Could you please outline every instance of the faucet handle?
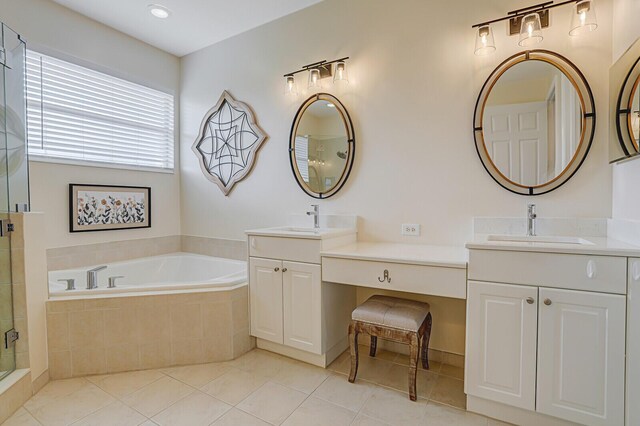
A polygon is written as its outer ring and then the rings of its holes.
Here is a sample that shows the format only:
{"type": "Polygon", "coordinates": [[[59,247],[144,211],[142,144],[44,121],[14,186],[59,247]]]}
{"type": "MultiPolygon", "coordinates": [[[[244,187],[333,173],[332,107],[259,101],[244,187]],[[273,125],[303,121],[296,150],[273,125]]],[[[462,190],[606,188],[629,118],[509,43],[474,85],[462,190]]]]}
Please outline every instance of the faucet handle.
{"type": "Polygon", "coordinates": [[[126,278],[123,276],[112,276],[108,278],[108,288],[115,288],[116,286],[116,280],[122,278],[126,278]]]}
{"type": "Polygon", "coordinates": [[[67,286],[66,291],[75,290],[75,279],[71,278],[69,279],[59,279],[58,282],[66,282],[67,284],[67,286]]]}

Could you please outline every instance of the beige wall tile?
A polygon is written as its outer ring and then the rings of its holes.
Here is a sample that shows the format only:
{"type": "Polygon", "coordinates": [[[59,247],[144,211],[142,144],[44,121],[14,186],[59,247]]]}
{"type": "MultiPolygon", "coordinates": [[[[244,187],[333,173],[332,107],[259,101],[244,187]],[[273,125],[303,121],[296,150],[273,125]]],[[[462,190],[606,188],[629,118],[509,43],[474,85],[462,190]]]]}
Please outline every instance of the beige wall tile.
{"type": "Polygon", "coordinates": [[[21,249],[11,249],[11,261],[12,267],[11,276],[11,280],[14,284],[19,283],[24,283],[24,277],[25,279],[24,270],[24,251],[21,249]]]}
{"type": "Polygon", "coordinates": [[[50,381],[50,377],[49,370],[45,370],[38,378],[33,379],[32,385],[33,389],[33,393],[34,395],[38,392],[50,381]]]}
{"type": "Polygon", "coordinates": [[[71,357],[71,351],[63,351],[61,352],[49,352],[49,373],[52,380],[68,378],[72,376],[71,357]]]}
{"type": "Polygon", "coordinates": [[[136,326],[136,312],[134,306],[121,309],[110,309],[104,311],[104,326],[105,332],[104,341],[105,347],[115,346],[125,344],[136,345],[138,342],[138,329],[136,326]]]}
{"type": "Polygon", "coordinates": [[[231,339],[233,333],[232,324],[232,318],[231,307],[229,301],[224,303],[208,303],[202,305],[202,317],[204,336],[207,339],[217,339],[221,341],[227,341],[231,339]]]}
{"type": "Polygon", "coordinates": [[[138,340],[140,343],[155,342],[168,342],[171,336],[170,319],[169,311],[166,306],[152,304],[144,304],[136,307],[136,323],[138,340]]]}
{"type": "Polygon", "coordinates": [[[69,325],[70,345],[71,349],[77,348],[96,347],[104,347],[104,314],[100,309],[95,311],[87,311],[71,312],[69,318],[69,325]]]}
{"type": "Polygon", "coordinates": [[[203,341],[201,340],[172,340],[171,345],[171,354],[172,356],[171,361],[172,365],[181,365],[196,364],[205,362],[204,358],[203,341]]]}
{"type": "Polygon", "coordinates": [[[61,312],[67,312],[80,311],[84,310],[84,300],[78,300],[54,301],[50,300],[46,302],[47,311],[48,313],[61,312]]]}
{"type": "Polygon", "coordinates": [[[116,346],[108,347],[106,350],[106,354],[107,372],[110,373],[136,370],[140,368],[140,362],[138,346],[135,344],[123,344],[116,346]]]}
{"type": "MultiPolygon", "coordinates": [[[[13,306],[13,314],[14,318],[26,318],[27,316],[26,286],[23,284],[13,284],[12,288],[13,306]]],[[[6,300],[11,300],[9,299],[3,299],[6,300]]]]}
{"type": "Polygon", "coordinates": [[[83,347],[79,348],[71,349],[72,375],[73,377],[84,376],[92,374],[102,374],[107,372],[105,348],[101,347],[83,347]]]}
{"type": "Polygon", "coordinates": [[[234,357],[232,343],[230,339],[223,341],[216,339],[205,339],[203,342],[203,356],[205,362],[215,362],[232,360],[234,357]]]}
{"type": "Polygon", "coordinates": [[[57,313],[47,313],[47,339],[49,351],[56,351],[69,350],[70,348],[69,333],[69,313],[65,312],[61,312],[57,313]]]}
{"type": "Polygon", "coordinates": [[[171,345],[168,339],[155,342],[140,344],[138,348],[139,350],[140,368],[145,369],[158,368],[170,366],[172,365],[171,349],[171,345]]]}
{"type": "Polygon", "coordinates": [[[179,304],[170,306],[171,336],[172,341],[180,339],[202,339],[203,335],[203,318],[201,305],[197,304],[179,304]]]}

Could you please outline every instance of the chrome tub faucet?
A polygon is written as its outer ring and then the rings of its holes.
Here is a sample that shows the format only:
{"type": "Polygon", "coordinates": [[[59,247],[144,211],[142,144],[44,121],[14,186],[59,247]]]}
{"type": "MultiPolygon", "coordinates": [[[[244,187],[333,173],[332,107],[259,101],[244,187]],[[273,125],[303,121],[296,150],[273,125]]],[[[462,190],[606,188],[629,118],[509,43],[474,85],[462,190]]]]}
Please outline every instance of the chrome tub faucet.
{"type": "Polygon", "coordinates": [[[311,211],[307,211],[306,214],[310,216],[314,216],[314,228],[319,230],[320,226],[320,219],[319,206],[318,204],[314,204],[310,206],[314,209],[311,211]]]}
{"type": "Polygon", "coordinates": [[[537,217],[536,210],[536,204],[527,204],[527,236],[536,236],[536,221],[537,217]]]}
{"type": "Polygon", "coordinates": [[[90,270],[87,271],[87,289],[94,289],[98,287],[98,272],[107,268],[107,267],[108,266],[104,265],[103,266],[99,266],[90,270]]]}

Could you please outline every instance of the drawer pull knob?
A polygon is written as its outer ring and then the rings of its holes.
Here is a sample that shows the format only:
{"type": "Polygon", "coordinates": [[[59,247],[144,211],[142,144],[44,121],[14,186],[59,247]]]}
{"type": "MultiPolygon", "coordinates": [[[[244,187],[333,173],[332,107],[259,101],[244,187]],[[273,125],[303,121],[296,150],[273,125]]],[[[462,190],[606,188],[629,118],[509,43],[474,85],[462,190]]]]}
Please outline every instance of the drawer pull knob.
{"type": "Polygon", "coordinates": [[[281,269],[279,267],[275,267],[274,270],[276,272],[277,272],[281,269]]]}
{"type": "Polygon", "coordinates": [[[634,280],[636,281],[640,281],[640,261],[634,261],[632,271],[632,275],[634,280]]]}
{"type": "Polygon", "coordinates": [[[589,260],[587,264],[587,277],[591,279],[595,277],[597,272],[596,265],[594,261],[593,260],[589,260]]]}
{"type": "Polygon", "coordinates": [[[533,297],[528,297],[526,300],[528,304],[534,304],[535,301],[533,297]]]}
{"type": "Polygon", "coordinates": [[[283,268],[282,271],[283,272],[287,272],[287,268],[283,268]]]}
{"type": "Polygon", "coordinates": [[[547,298],[544,300],[544,304],[548,306],[550,306],[552,303],[551,299],[547,298]]]}
{"type": "Polygon", "coordinates": [[[383,282],[391,283],[391,279],[389,275],[389,272],[386,268],[383,272],[383,276],[382,278],[378,277],[378,281],[382,283],[383,282]]]}

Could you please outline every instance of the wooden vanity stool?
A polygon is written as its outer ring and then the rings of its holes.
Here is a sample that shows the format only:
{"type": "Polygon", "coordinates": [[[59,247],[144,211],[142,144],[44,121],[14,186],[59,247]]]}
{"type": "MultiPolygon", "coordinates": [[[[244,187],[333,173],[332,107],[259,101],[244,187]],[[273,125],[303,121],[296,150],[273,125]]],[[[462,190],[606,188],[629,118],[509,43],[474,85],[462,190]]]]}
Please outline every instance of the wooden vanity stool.
{"type": "Polygon", "coordinates": [[[432,324],[432,318],[430,312],[430,305],[427,303],[386,296],[375,295],[359,306],[352,312],[352,320],[349,327],[349,335],[351,362],[349,382],[354,383],[358,367],[358,334],[363,333],[371,336],[370,356],[375,357],[378,337],[401,343],[410,344],[409,388],[409,396],[412,401],[416,401],[416,378],[419,355],[420,343],[422,344],[422,364],[424,369],[429,369],[428,356],[428,348],[432,324]]]}

